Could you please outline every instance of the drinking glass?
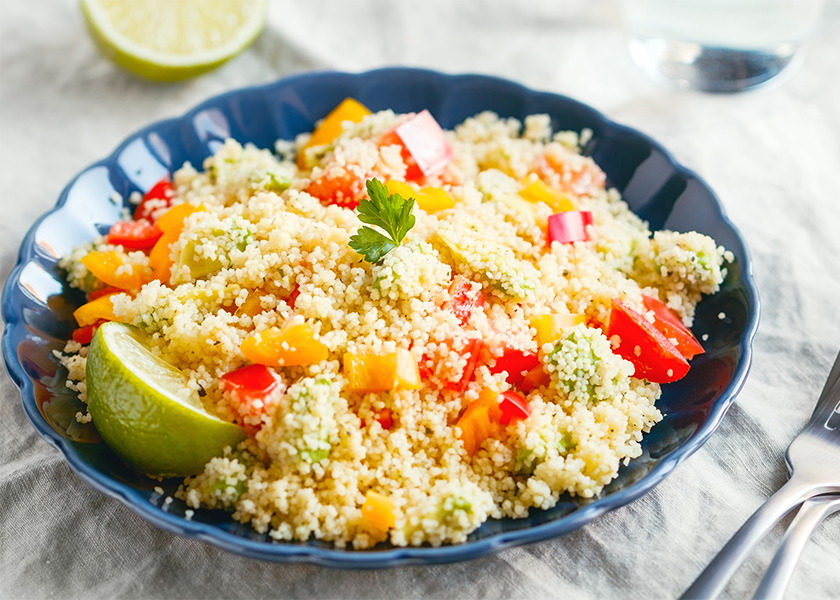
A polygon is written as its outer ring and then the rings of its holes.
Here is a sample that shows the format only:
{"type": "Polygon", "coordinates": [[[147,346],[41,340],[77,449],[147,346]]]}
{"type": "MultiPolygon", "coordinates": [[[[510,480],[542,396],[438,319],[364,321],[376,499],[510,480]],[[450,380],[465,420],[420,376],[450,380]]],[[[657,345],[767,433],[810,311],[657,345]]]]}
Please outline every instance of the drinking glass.
{"type": "Polygon", "coordinates": [[[804,58],[804,44],[819,18],[824,0],[622,0],[622,6],[629,37],[629,47],[632,58],[653,79],[671,87],[712,92],[737,92],[761,86],[783,73],[792,74],[804,58]]]}

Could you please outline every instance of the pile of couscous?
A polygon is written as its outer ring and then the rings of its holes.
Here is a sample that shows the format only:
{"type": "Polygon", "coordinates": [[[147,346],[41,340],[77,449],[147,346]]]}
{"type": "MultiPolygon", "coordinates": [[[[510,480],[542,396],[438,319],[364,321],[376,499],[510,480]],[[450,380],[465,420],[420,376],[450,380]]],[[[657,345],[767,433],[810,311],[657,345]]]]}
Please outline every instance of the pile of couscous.
{"type": "Polygon", "coordinates": [[[192,508],[221,508],[276,540],[320,539],[363,550],[385,539],[397,546],[462,542],[488,518],[525,517],[532,508],[549,509],[564,492],[590,499],[617,476],[620,465],[641,454],[640,440],[662,416],[655,406],[662,382],[671,381],[691,356],[683,340],[700,296],[717,292],[731,255],[701,233],[652,232],[606,184],[601,168],[580,152],[591,132],[552,132],[548,115],[531,115],[522,122],[484,112],[445,132],[427,114],[372,113],[347,100],[312,133],[264,150],[228,139],[198,170],[189,162],[140,199],[135,211],[106,236],[78,248],[62,260],[70,284],[87,292],[90,303],[76,312],[80,327],[59,357],[69,370],[68,385],[86,401],[85,358],[94,329],[108,319],[131,324],[144,335],[151,352],[182,371],[207,411],[244,429],[246,440],[209,461],[202,472],[186,478],[177,494],[192,508]],[[401,235],[383,235],[388,218],[359,220],[391,202],[401,235]],[[618,311],[643,333],[632,340],[621,331],[618,311]],[[670,330],[657,327],[665,313],[672,315],[670,330]]]}

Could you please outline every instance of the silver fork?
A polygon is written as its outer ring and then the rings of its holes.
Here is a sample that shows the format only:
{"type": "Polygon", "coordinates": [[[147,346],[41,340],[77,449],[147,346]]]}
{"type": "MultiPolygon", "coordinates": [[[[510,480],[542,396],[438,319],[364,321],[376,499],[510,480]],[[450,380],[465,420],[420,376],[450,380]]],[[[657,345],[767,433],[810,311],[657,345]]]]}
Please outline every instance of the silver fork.
{"type": "Polygon", "coordinates": [[[712,599],[718,596],[751,550],[776,523],[789,512],[810,498],[818,495],[840,492],[840,355],[839,353],[811,419],[790,445],[786,453],[786,460],[790,476],[789,480],[751,516],[684,593],[682,599],[712,599]]]}

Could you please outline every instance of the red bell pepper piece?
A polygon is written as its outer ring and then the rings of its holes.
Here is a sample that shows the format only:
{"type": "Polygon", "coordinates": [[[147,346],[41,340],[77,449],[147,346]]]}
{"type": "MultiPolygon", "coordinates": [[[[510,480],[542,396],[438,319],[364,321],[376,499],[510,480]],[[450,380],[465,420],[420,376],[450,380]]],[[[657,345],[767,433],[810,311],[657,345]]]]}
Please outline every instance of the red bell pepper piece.
{"type": "Polygon", "coordinates": [[[466,325],[469,320],[472,308],[477,307],[482,307],[486,305],[486,300],[482,292],[473,293],[470,281],[465,277],[461,275],[456,275],[451,283],[448,291],[450,298],[444,306],[444,308],[452,311],[459,319],[462,326],[466,325]]]}
{"type": "Polygon", "coordinates": [[[524,352],[516,349],[506,348],[501,357],[497,357],[495,366],[490,368],[491,373],[496,374],[506,370],[507,374],[506,381],[516,387],[520,387],[527,373],[541,364],[538,355],[524,352]]]}
{"type": "Polygon", "coordinates": [[[655,319],[653,326],[661,332],[669,341],[676,340],[675,346],[687,360],[691,360],[695,355],[706,352],[690,330],[684,326],[680,318],[666,305],[656,298],[643,295],[643,303],[647,309],[654,312],[655,319]]]}
{"type": "Polygon", "coordinates": [[[107,287],[102,289],[92,291],[86,294],[86,298],[89,303],[101,297],[123,292],[125,291],[114,287],[107,287]]]}
{"type": "Polygon", "coordinates": [[[587,241],[590,239],[585,228],[593,223],[592,213],[588,211],[578,211],[574,210],[553,214],[548,219],[548,242],[549,246],[555,241],[562,243],[569,243],[577,241],[587,241]]]}
{"type": "Polygon", "coordinates": [[[107,238],[107,243],[115,245],[121,245],[126,248],[141,250],[151,249],[164,233],[146,220],[138,221],[119,221],[113,225],[109,231],[107,238]]]}
{"type": "Polygon", "coordinates": [[[297,298],[300,294],[299,286],[295,285],[293,289],[286,302],[290,308],[294,310],[297,298]]]}
{"type": "Polygon", "coordinates": [[[93,336],[100,325],[106,322],[103,318],[95,322],[95,323],[75,329],[72,334],[73,341],[83,345],[87,345],[91,343],[93,336]]]}
{"type": "Polygon", "coordinates": [[[276,376],[268,367],[258,364],[252,364],[222,375],[220,379],[223,385],[229,390],[238,394],[240,399],[245,401],[262,400],[277,387],[278,383],[276,376]]]}
{"type": "Polygon", "coordinates": [[[424,110],[399,126],[394,131],[413,158],[423,175],[429,176],[445,168],[453,159],[454,153],[445,136],[443,130],[428,110],[424,110]]]}
{"type": "Polygon", "coordinates": [[[463,393],[471,380],[475,369],[477,365],[483,344],[481,338],[477,338],[469,340],[461,352],[461,355],[467,357],[467,363],[462,372],[460,379],[456,382],[448,382],[445,386],[449,389],[459,393],[463,393]]]}
{"type": "Polygon", "coordinates": [[[335,205],[353,210],[357,208],[361,199],[366,197],[365,182],[350,171],[346,170],[338,176],[333,176],[330,170],[330,176],[324,176],[310,183],[305,191],[314,197],[319,199],[323,205],[335,205]]]}
{"type": "Polygon", "coordinates": [[[613,299],[606,336],[613,342],[613,336],[617,336],[619,344],[612,351],[634,364],[635,370],[635,377],[658,383],[665,383],[675,381],[685,376],[689,369],[688,361],[669,340],[640,314],[627,307],[617,299],[613,299]]]}
{"type": "Polygon", "coordinates": [[[395,131],[391,131],[383,136],[379,146],[387,146],[396,145],[400,146],[400,151],[402,159],[406,166],[405,180],[420,183],[425,182],[425,177],[417,162],[395,131]]]}
{"type": "Polygon", "coordinates": [[[500,424],[505,425],[513,421],[526,419],[531,413],[531,407],[524,397],[517,393],[511,390],[499,394],[499,407],[501,411],[500,424]]]}
{"type": "Polygon", "coordinates": [[[142,201],[136,208],[134,215],[134,220],[146,219],[152,221],[151,214],[164,206],[168,208],[171,204],[174,190],[169,175],[167,175],[153,186],[144,196],[142,201]]]}

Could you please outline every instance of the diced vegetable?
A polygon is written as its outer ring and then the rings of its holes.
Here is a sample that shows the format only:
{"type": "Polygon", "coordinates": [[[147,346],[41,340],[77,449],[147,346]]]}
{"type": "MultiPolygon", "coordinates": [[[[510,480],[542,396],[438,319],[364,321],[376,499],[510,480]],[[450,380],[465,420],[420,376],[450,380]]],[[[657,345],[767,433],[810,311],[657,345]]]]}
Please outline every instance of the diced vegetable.
{"type": "Polygon", "coordinates": [[[560,243],[569,243],[577,241],[587,241],[590,239],[586,230],[586,227],[593,224],[591,212],[587,211],[582,211],[572,210],[565,212],[555,213],[548,218],[548,240],[549,246],[556,241],[560,243]]]}
{"type": "Polygon", "coordinates": [[[505,348],[504,353],[496,359],[496,364],[489,369],[491,373],[496,374],[504,371],[507,372],[506,381],[514,386],[519,387],[527,373],[541,364],[538,355],[511,348],[505,348]]]}
{"type": "Polygon", "coordinates": [[[278,387],[278,380],[274,373],[265,365],[253,364],[227,373],[221,376],[220,380],[225,388],[238,394],[241,399],[262,399],[278,387]]]}
{"type": "Polygon", "coordinates": [[[99,319],[95,323],[78,328],[73,331],[72,336],[73,341],[83,345],[88,345],[92,340],[93,336],[100,325],[106,321],[103,319],[99,319]]]}
{"type": "Polygon", "coordinates": [[[171,203],[174,192],[172,184],[169,175],[167,175],[153,186],[144,196],[142,200],[135,210],[134,217],[135,220],[146,219],[152,221],[152,213],[163,207],[168,207],[171,203]]]}
{"type": "Polygon", "coordinates": [[[471,380],[480,357],[481,350],[483,346],[483,341],[479,338],[469,340],[461,351],[461,356],[467,358],[467,363],[461,373],[461,376],[457,382],[447,382],[446,388],[459,393],[463,393],[471,380]]]}
{"type": "Polygon", "coordinates": [[[143,285],[151,280],[141,265],[128,263],[126,256],[116,251],[98,251],[89,253],[81,259],[82,264],[98,279],[102,281],[107,285],[123,290],[139,290],[143,285]]]}
{"type": "Polygon", "coordinates": [[[430,214],[443,210],[451,208],[455,205],[454,201],[444,189],[432,187],[425,187],[417,191],[407,184],[402,182],[388,180],[386,184],[389,194],[399,194],[404,198],[414,198],[419,208],[430,214]]]}
{"type": "Polygon", "coordinates": [[[307,168],[305,157],[305,149],[312,147],[328,144],[334,141],[342,132],[342,125],[346,120],[355,123],[361,122],[364,117],[371,114],[370,110],[353,98],[348,97],[329,113],[315,130],[304,148],[298,155],[298,164],[300,168],[307,168]]]}
{"type": "Polygon", "coordinates": [[[541,387],[548,387],[551,382],[551,377],[545,370],[541,364],[527,373],[524,377],[522,382],[519,387],[526,394],[541,387]]]}
{"type": "Polygon", "coordinates": [[[387,146],[396,145],[400,147],[401,158],[406,166],[405,180],[421,183],[425,180],[425,176],[415,160],[395,131],[391,131],[383,136],[379,146],[387,146]]]}
{"type": "Polygon", "coordinates": [[[525,179],[522,184],[526,186],[519,193],[520,196],[529,201],[534,203],[539,202],[543,202],[552,209],[554,213],[568,212],[574,210],[574,207],[569,199],[549,186],[539,179],[532,181],[525,179]]]}
{"type": "MultiPolygon", "coordinates": [[[[393,426],[393,415],[392,410],[386,407],[374,413],[374,420],[378,422],[382,427],[383,429],[388,430],[393,426]]],[[[362,427],[366,427],[366,423],[365,419],[361,419],[361,423],[362,427]]]]}
{"type": "Polygon", "coordinates": [[[421,380],[418,365],[411,352],[405,349],[399,349],[394,353],[382,355],[345,353],[343,361],[343,373],[348,382],[347,387],[348,391],[365,393],[395,390],[416,389],[421,389],[421,380]]]}
{"type": "Polygon", "coordinates": [[[277,366],[287,366],[306,365],[326,360],[329,355],[329,349],[314,337],[314,332],[308,324],[300,324],[286,327],[282,329],[274,327],[245,339],[239,348],[247,359],[257,364],[277,366]]]}
{"type": "Polygon", "coordinates": [[[428,110],[424,110],[396,128],[395,132],[409,152],[419,168],[425,176],[429,176],[443,169],[452,161],[454,154],[441,127],[428,110]]]}
{"type": "Polygon", "coordinates": [[[160,231],[165,232],[178,228],[183,228],[184,222],[188,216],[197,212],[203,212],[206,210],[203,205],[195,206],[185,203],[174,206],[161,216],[156,225],[160,231]]]}
{"type": "Polygon", "coordinates": [[[345,208],[354,209],[358,206],[361,199],[365,197],[365,188],[364,181],[353,173],[345,170],[339,175],[333,175],[332,170],[328,170],[328,174],[312,181],[305,191],[326,205],[335,205],[345,208]]]}
{"type": "Polygon", "coordinates": [[[505,425],[513,421],[527,419],[531,412],[530,404],[519,394],[513,391],[509,390],[499,395],[499,408],[501,412],[499,423],[505,425]]]}
{"type": "Polygon", "coordinates": [[[613,298],[607,333],[613,347],[613,352],[631,362],[635,368],[635,377],[658,383],[663,383],[675,381],[685,376],[689,369],[689,363],[672,343],[640,314],[627,307],[617,299],[613,298]]]}
{"type": "Polygon", "coordinates": [[[653,326],[661,332],[669,341],[676,340],[674,345],[687,360],[691,360],[696,355],[706,352],[693,334],[682,322],[679,316],[658,299],[643,294],[643,303],[648,310],[653,311],[655,320],[653,326]]]}
{"type": "Polygon", "coordinates": [[[498,392],[486,387],[479,395],[479,399],[470,404],[456,423],[461,432],[459,436],[467,453],[471,456],[479,449],[484,440],[493,433],[494,424],[501,422],[502,414],[498,401],[498,392]]]}
{"type": "Polygon", "coordinates": [[[444,309],[452,311],[458,318],[463,326],[468,322],[473,308],[483,308],[486,304],[486,300],[481,290],[473,291],[471,282],[465,277],[461,275],[456,275],[453,279],[448,291],[450,298],[444,305],[444,309]]]}
{"type": "Polygon", "coordinates": [[[177,241],[182,231],[181,227],[177,227],[164,232],[153,248],[149,256],[149,262],[154,274],[155,278],[163,282],[168,282],[170,278],[171,270],[173,263],[170,257],[171,245],[177,241]]]}
{"type": "Polygon", "coordinates": [[[366,525],[383,534],[388,532],[395,524],[395,506],[392,500],[376,492],[368,491],[366,495],[366,499],[361,509],[362,515],[362,519],[366,525]]]}
{"type": "Polygon", "coordinates": [[[562,337],[563,330],[576,325],[585,323],[586,319],[584,315],[576,314],[548,314],[531,317],[529,321],[532,328],[536,329],[536,340],[539,347],[547,343],[553,343],[562,337]]]}
{"type": "Polygon", "coordinates": [[[117,245],[132,249],[145,250],[153,247],[162,234],[161,230],[145,220],[138,221],[119,221],[113,225],[109,231],[107,238],[107,243],[117,245]]]}
{"type": "Polygon", "coordinates": [[[197,212],[205,212],[204,205],[195,206],[188,204],[181,204],[175,206],[162,215],[156,223],[156,227],[164,232],[152,249],[150,256],[150,264],[156,279],[165,282],[169,281],[173,264],[170,256],[171,252],[171,245],[177,241],[183,229],[186,218],[197,212]]]}
{"type": "Polygon", "coordinates": [[[111,295],[115,293],[120,293],[123,291],[114,287],[108,287],[92,291],[86,294],[86,298],[88,302],[92,301],[103,296],[111,295]]]}
{"type": "Polygon", "coordinates": [[[111,297],[114,293],[109,295],[100,297],[79,307],[73,314],[75,319],[80,327],[85,327],[103,321],[112,321],[119,320],[114,313],[111,297]]]}

